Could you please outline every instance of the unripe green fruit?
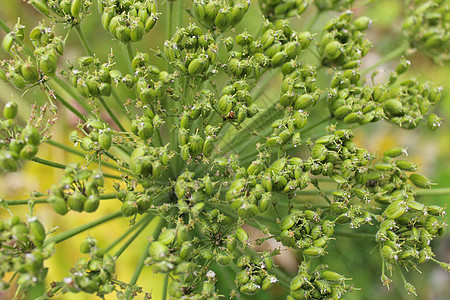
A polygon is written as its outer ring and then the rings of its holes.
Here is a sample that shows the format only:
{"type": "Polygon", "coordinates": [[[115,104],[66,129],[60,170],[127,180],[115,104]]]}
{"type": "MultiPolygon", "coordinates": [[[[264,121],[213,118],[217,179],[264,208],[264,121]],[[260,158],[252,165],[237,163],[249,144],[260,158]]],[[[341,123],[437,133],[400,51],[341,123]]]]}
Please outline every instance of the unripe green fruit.
{"type": "Polygon", "coordinates": [[[372,23],[372,21],[370,18],[363,16],[355,20],[353,23],[356,27],[358,30],[363,31],[371,27],[372,23]]]}
{"type": "Polygon", "coordinates": [[[189,142],[189,146],[190,154],[194,156],[196,156],[200,154],[202,152],[203,146],[204,141],[203,140],[199,135],[195,134],[195,135],[190,136],[188,142],[189,142]]]}
{"type": "Polygon", "coordinates": [[[27,144],[33,145],[36,146],[40,144],[41,137],[39,132],[37,128],[32,126],[29,126],[25,127],[21,134],[21,139],[27,144]]]}
{"type": "Polygon", "coordinates": [[[9,74],[9,78],[12,84],[18,89],[24,89],[26,85],[25,80],[20,74],[13,72],[9,74]]]}
{"type": "Polygon", "coordinates": [[[44,54],[46,55],[41,56],[39,60],[39,67],[42,72],[46,75],[52,77],[50,76],[54,76],[57,68],[57,63],[56,59],[53,55],[49,54],[44,54]]]}
{"type": "Polygon", "coordinates": [[[86,196],[84,196],[81,192],[77,191],[76,191],[70,195],[67,200],[67,201],[69,208],[73,210],[78,212],[82,212],[84,208],[84,204],[86,200],[86,196]]]}
{"type": "Polygon", "coordinates": [[[24,79],[29,83],[36,83],[39,79],[39,74],[37,69],[33,64],[29,63],[24,63],[21,67],[21,72],[24,79]]]}
{"type": "Polygon", "coordinates": [[[341,54],[342,53],[341,48],[341,43],[337,42],[339,41],[334,41],[329,43],[325,46],[324,53],[326,57],[327,58],[331,60],[336,60],[341,54]]]}
{"type": "Polygon", "coordinates": [[[98,141],[100,146],[103,150],[107,151],[111,148],[112,140],[112,136],[110,131],[108,130],[104,130],[99,134],[98,141]]]}
{"type": "Polygon", "coordinates": [[[390,100],[386,100],[383,104],[383,108],[385,112],[386,113],[391,116],[398,116],[403,114],[403,106],[401,102],[399,100],[395,99],[388,99],[390,100]]]}
{"type": "Polygon", "coordinates": [[[59,196],[55,195],[51,195],[48,200],[49,202],[52,206],[55,211],[56,212],[61,215],[65,215],[68,211],[67,204],[65,200],[59,196]]]}
{"type": "Polygon", "coordinates": [[[419,174],[411,174],[409,178],[412,183],[417,187],[420,188],[430,188],[432,184],[432,182],[430,181],[425,177],[419,174]]]}
{"type": "Polygon", "coordinates": [[[3,49],[10,54],[12,46],[14,42],[14,38],[13,33],[7,33],[3,39],[2,44],[3,49]]]}
{"type": "Polygon", "coordinates": [[[13,101],[6,103],[3,110],[3,114],[6,119],[14,119],[16,116],[18,112],[18,104],[15,102],[11,102],[13,101]]]}
{"type": "Polygon", "coordinates": [[[38,150],[39,149],[35,146],[31,144],[27,144],[20,150],[19,154],[20,158],[25,159],[31,159],[37,154],[38,150]]]}
{"type": "Polygon", "coordinates": [[[124,216],[126,217],[130,217],[138,213],[138,206],[136,202],[134,201],[124,201],[121,207],[121,211],[124,216]]]}

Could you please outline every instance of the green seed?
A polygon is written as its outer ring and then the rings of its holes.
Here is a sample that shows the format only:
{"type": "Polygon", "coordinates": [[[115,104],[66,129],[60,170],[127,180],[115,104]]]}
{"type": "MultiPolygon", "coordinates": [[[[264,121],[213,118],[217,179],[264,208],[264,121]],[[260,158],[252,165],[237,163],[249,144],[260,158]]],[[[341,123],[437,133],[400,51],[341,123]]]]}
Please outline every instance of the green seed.
{"type": "Polygon", "coordinates": [[[3,114],[6,119],[13,119],[17,116],[18,110],[18,104],[15,102],[9,101],[11,102],[6,103],[3,110],[3,114]]]}
{"type": "Polygon", "coordinates": [[[158,241],[155,241],[154,243],[153,241],[149,248],[149,254],[151,258],[158,262],[163,260],[169,253],[169,250],[167,246],[162,243],[158,241]]]}
{"type": "Polygon", "coordinates": [[[99,206],[100,202],[100,200],[99,196],[93,194],[91,195],[90,195],[84,203],[83,207],[84,211],[89,213],[94,212],[96,211],[99,206]]]}
{"type": "Polygon", "coordinates": [[[409,178],[410,180],[416,187],[421,188],[430,188],[432,184],[432,182],[430,181],[425,177],[419,174],[411,174],[409,178]]]}
{"type": "Polygon", "coordinates": [[[401,200],[397,200],[393,202],[386,208],[386,209],[384,213],[389,219],[396,219],[403,215],[406,211],[407,206],[405,201],[401,200]]]}
{"type": "Polygon", "coordinates": [[[335,60],[340,56],[342,52],[341,47],[341,43],[338,42],[338,41],[334,41],[329,43],[325,46],[324,53],[327,58],[331,60],[335,60]]]}
{"type": "Polygon", "coordinates": [[[403,106],[401,102],[399,100],[395,99],[388,99],[390,100],[386,100],[383,104],[383,108],[386,114],[390,115],[391,116],[399,116],[403,114],[403,106]]]}
{"type": "Polygon", "coordinates": [[[86,196],[81,193],[82,192],[76,191],[70,195],[67,200],[70,210],[71,209],[78,212],[82,212],[84,208],[84,204],[86,200],[86,196]]]}

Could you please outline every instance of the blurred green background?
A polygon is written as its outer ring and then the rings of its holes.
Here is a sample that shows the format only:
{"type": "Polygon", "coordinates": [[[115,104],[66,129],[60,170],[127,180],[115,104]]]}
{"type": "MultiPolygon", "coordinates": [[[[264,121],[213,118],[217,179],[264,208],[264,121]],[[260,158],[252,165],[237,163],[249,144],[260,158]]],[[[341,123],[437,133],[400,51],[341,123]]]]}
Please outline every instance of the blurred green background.
{"type": "MultiPolygon", "coordinates": [[[[410,160],[420,165],[419,171],[443,187],[450,187],[450,96],[448,83],[450,78],[450,63],[438,67],[428,58],[416,52],[411,58],[412,65],[405,77],[416,76],[422,81],[430,80],[445,87],[443,97],[433,110],[445,120],[439,130],[431,132],[423,126],[413,131],[403,130],[386,122],[381,122],[355,129],[356,143],[374,153],[380,153],[392,147],[407,147],[410,160]]],[[[376,249],[369,255],[376,245],[371,240],[357,240],[346,238],[338,238],[326,249],[330,255],[325,256],[324,262],[332,265],[333,270],[345,274],[351,274],[355,286],[364,289],[350,294],[345,299],[412,299],[416,297],[407,294],[397,273],[389,291],[380,283],[381,261],[376,249]]],[[[357,1],[353,10],[356,16],[365,15],[373,19],[374,23],[372,29],[368,31],[368,38],[373,44],[373,49],[365,59],[362,66],[369,66],[398,46],[401,38],[401,26],[404,10],[403,1],[380,0],[376,1],[357,1]]],[[[7,199],[26,199],[32,190],[45,192],[60,176],[62,172],[28,162],[19,173],[0,175],[0,194],[7,199]]],[[[47,264],[51,264],[48,281],[61,280],[79,256],[78,245],[89,235],[94,236],[102,245],[106,245],[119,235],[128,224],[127,219],[111,222],[82,234],[78,238],[58,244],[56,255],[47,264]]],[[[114,40],[101,26],[95,0],[89,17],[81,24],[96,54],[103,61],[112,52],[120,69],[126,70],[126,49],[114,40]]],[[[422,274],[412,270],[406,274],[407,280],[417,287],[420,299],[447,299],[450,294],[450,276],[435,264],[426,262],[420,270],[422,274]]],[[[104,214],[119,209],[119,201],[112,201],[102,205],[100,210],[93,214],[69,214],[62,218],[46,207],[37,206],[37,212],[47,229],[58,226],[58,232],[95,219],[104,214]]],[[[0,15],[11,28],[19,18],[29,31],[44,18],[33,7],[25,2],[16,0],[0,0],[0,15]]],[[[0,107],[9,100],[16,100],[20,105],[20,115],[23,122],[29,117],[31,103],[45,101],[40,91],[35,89],[25,94],[4,82],[0,82],[0,107]]],[[[164,69],[165,63],[153,55],[155,50],[164,43],[166,32],[164,16],[166,1],[158,1],[162,15],[156,26],[141,42],[136,43],[132,46],[151,54],[153,64],[164,69]]],[[[53,128],[55,140],[69,144],[67,135],[76,124],[71,114],[61,107],[57,123],[53,128]]],[[[117,262],[117,273],[122,281],[129,281],[141,251],[129,251],[117,262]]],[[[153,300],[161,298],[162,277],[145,268],[138,282],[147,291],[152,291],[153,300]]],[[[255,34],[262,20],[255,0],[250,10],[235,32],[245,29],[255,34]]],[[[67,61],[86,54],[76,35],[73,31],[67,42],[64,57],[59,61],[67,61]]],[[[63,163],[71,162],[79,158],[43,145],[38,156],[63,163]]],[[[447,231],[445,236],[436,240],[433,246],[438,260],[450,262],[450,236],[447,231]]],[[[377,80],[389,77],[389,70],[395,69],[398,58],[380,67],[377,80]]],[[[301,18],[292,20],[299,32],[309,21],[315,10],[311,8],[301,18]]],[[[311,30],[317,33],[329,19],[338,14],[329,12],[322,14],[311,30]]],[[[423,202],[444,205],[449,203],[450,196],[422,197],[423,202]]],[[[92,299],[88,295],[59,295],[57,299],[92,299]]],[[[144,249],[146,239],[136,239],[131,249],[144,249]]],[[[56,23],[55,28],[61,35],[68,30],[56,23]]],[[[266,95],[277,95],[278,91],[271,90],[269,85],[266,95]]],[[[0,295],[0,299],[7,299],[12,295],[5,293],[0,295]]],[[[146,236],[152,234],[152,226],[148,226],[146,236]]],[[[5,58],[5,53],[0,51],[0,59],[5,58]]],[[[0,216],[6,216],[6,212],[2,209],[0,216]]],[[[260,299],[258,295],[247,299],[260,299]]],[[[126,98],[127,94],[123,92],[120,96],[126,98]]],[[[0,31],[0,40],[5,33],[0,31]]],[[[24,214],[28,208],[22,207],[24,214]]],[[[189,20],[186,13],[186,25],[189,20]]],[[[47,19],[46,26],[51,25],[47,19]]],[[[14,212],[21,210],[15,207],[14,212]]],[[[273,292],[277,294],[276,287],[273,292]]]]}

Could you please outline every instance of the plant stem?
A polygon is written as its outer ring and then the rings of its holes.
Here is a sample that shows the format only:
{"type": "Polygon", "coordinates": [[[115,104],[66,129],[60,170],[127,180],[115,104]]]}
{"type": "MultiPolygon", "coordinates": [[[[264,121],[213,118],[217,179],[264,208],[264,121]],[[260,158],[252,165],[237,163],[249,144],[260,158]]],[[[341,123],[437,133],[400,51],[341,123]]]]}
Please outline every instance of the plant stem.
{"type": "Polygon", "coordinates": [[[74,26],[83,45],[86,51],[90,56],[94,56],[94,54],[89,44],[88,40],[87,40],[81,27],[80,24],[78,24],[74,26]]]}
{"type": "Polygon", "coordinates": [[[114,122],[122,132],[124,132],[126,131],[122,124],[121,124],[119,120],[112,111],[109,107],[105,101],[103,97],[99,97],[99,100],[114,122]]]}
{"type": "Polygon", "coordinates": [[[65,169],[67,167],[63,164],[62,164],[54,162],[44,159],[37,157],[35,157],[31,159],[31,160],[37,163],[38,163],[52,167],[61,169],[65,169]]]}
{"type": "Polygon", "coordinates": [[[66,92],[80,104],[87,113],[93,116],[93,114],[89,105],[79,97],[79,95],[61,79],[59,77],[55,76],[52,79],[58,86],[66,92]]]}
{"type": "Polygon", "coordinates": [[[279,74],[278,72],[272,71],[270,73],[263,77],[260,83],[257,83],[257,86],[252,90],[251,94],[253,99],[255,100],[259,98],[265,89],[267,89],[267,86],[273,78],[279,74]]]}
{"type": "Polygon", "coordinates": [[[129,228],[128,228],[126,232],[125,232],[105,249],[106,252],[108,252],[118,244],[128,235],[142,225],[145,220],[146,222],[146,217],[142,218],[136,223],[129,228]]]}
{"type": "Polygon", "coordinates": [[[166,300],[167,298],[168,284],[169,278],[169,274],[165,274],[164,278],[163,289],[162,300],[166,300]]]}
{"type": "MultiPolygon", "coordinates": [[[[85,49],[90,56],[94,56],[94,54],[87,39],[86,38],[82,29],[80,25],[78,24],[74,26],[82,43],[85,49]]],[[[121,131],[126,131],[118,119],[108,106],[103,98],[104,97],[99,97],[99,100],[114,122],[118,127],[121,131]]],[[[130,50],[132,54],[132,51],[131,46],[129,45],[130,47],[128,51],[130,54],[130,50]]],[[[131,65],[131,60],[130,63],[131,65]]]]}
{"type": "Polygon", "coordinates": [[[61,233],[56,235],[51,238],[47,240],[46,240],[44,244],[49,245],[47,244],[53,243],[57,244],[66,240],[82,232],[95,227],[106,222],[122,216],[121,210],[117,212],[113,213],[100,218],[92,222],[83,225],[61,233]]]}
{"type": "Polygon", "coordinates": [[[390,61],[391,60],[396,58],[400,56],[405,53],[405,52],[409,47],[408,43],[404,43],[399,46],[399,47],[392,51],[390,53],[383,57],[374,64],[368,67],[361,72],[361,75],[365,75],[369,73],[372,70],[390,61]]]}
{"type": "Polygon", "coordinates": [[[28,204],[30,200],[33,200],[35,204],[39,204],[48,203],[47,197],[42,199],[31,199],[15,200],[4,200],[7,204],[9,206],[23,205],[27,205],[28,204]]]}
{"type": "MultiPolygon", "coordinates": [[[[135,270],[129,283],[130,286],[134,286],[135,285],[142,270],[144,266],[145,260],[146,259],[148,255],[148,251],[151,244],[152,243],[148,242],[147,245],[142,253],[135,270]]],[[[129,299],[128,298],[131,294],[131,290],[127,290],[125,295],[125,299],[129,299]]]]}
{"type": "Polygon", "coordinates": [[[422,196],[435,195],[433,196],[440,195],[450,195],[450,188],[439,188],[437,189],[420,190],[416,190],[415,193],[416,196],[422,196]]]}
{"type": "Polygon", "coordinates": [[[321,12],[319,9],[319,11],[314,14],[314,15],[310,20],[305,28],[305,31],[311,31],[311,30],[321,15],[322,10],[321,12]]]}
{"type": "MultiPolygon", "coordinates": [[[[32,199],[13,200],[4,200],[8,206],[26,205],[31,201],[32,201],[36,204],[41,204],[48,203],[48,198],[44,198],[36,199],[30,198],[32,199]]],[[[115,199],[117,198],[117,194],[103,194],[105,195],[100,195],[100,199],[103,200],[115,199]]]]}
{"type": "Polygon", "coordinates": [[[123,103],[119,96],[115,90],[112,90],[112,96],[117,105],[119,105],[119,107],[120,107],[124,110],[125,114],[130,121],[131,119],[132,118],[128,115],[123,103]]]}
{"type": "MultiPolygon", "coordinates": [[[[44,159],[37,157],[35,157],[32,159],[31,160],[37,163],[60,169],[65,169],[66,167],[66,165],[58,163],[44,159]]],[[[103,176],[109,178],[120,180],[123,178],[121,177],[116,175],[108,174],[103,173],[103,176]]]]}
{"type": "MultiPolygon", "coordinates": [[[[47,143],[58,148],[84,158],[86,154],[82,152],[67,146],[61,143],[50,140],[49,140],[45,142],[47,143]]],[[[119,171],[126,171],[120,167],[104,161],[101,161],[101,166],[105,166],[119,171]]],[[[100,162],[98,159],[94,159],[91,161],[98,163],[100,163],[100,162]]]]}
{"type": "Polygon", "coordinates": [[[132,43],[128,43],[126,47],[127,48],[128,60],[128,64],[131,71],[133,71],[132,65],[132,61],[134,57],[132,46],[132,43]]]}
{"type": "Polygon", "coordinates": [[[2,18],[0,16],[0,27],[7,33],[9,33],[11,30],[8,25],[4,22],[2,18]]]}
{"type": "MultiPolygon", "coordinates": [[[[166,11],[167,19],[167,30],[166,39],[169,40],[170,40],[172,36],[173,26],[173,11],[174,1],[167,1],[167,13],[166,11]]],[[[169,62],[167,60],[166,62],[167,66],[167,70],[165,71],[169,71],[171,66],[169,62]]]]}
{"type": "Polygon", "coordinates": [[[335,230],[334,233],[336,236],[340,236],[344,237],[362,239],[367,239],[375,241],[375,236],[374,234],[366,233],[359,233],[344,231],[339,230],[335,230]]]}
{"type": "MultiPolygon", "coordinates": [[[[146,227],[154,217],[151,213],[146,216],[146,220],[140,228],[136,231],[114,255],[115,258],[117,259],[127,248],[140,234],[146,227]]],[[[162,225],[162,219],[160,219],[156,229],[159,231],[159,229],[162,225]]]]}
{"type": "Polygon", "coordinates": [[[62,97],[55,91],[53,89],[52,90],[48,84],[45,84],[45,86],[48,90],[48,93],[54,97],[57,100],[64,106],[77,116],[79,118],[84,121],[86,121],[87,120],[85,116],[74,107],[62,97]]]}

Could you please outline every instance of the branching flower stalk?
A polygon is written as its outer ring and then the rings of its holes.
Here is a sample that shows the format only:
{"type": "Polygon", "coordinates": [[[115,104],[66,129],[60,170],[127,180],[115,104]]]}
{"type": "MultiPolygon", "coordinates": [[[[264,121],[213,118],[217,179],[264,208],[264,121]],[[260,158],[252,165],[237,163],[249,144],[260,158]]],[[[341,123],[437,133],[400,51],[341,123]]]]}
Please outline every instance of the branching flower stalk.
{"type": "Polygon", "coordinates": [[[388,286],[392,272],[397,269],[408,292],[416,294],[416,290],[406,279],[402,270],[414,270],[427,261],[436,262],[448,272],[450,264],[438,261],[429,243],[443,234],[445,208],[420,202],[420,195],[449,195],[449,189],[430,188],[435,184],[417,172],[417,165],[405,159],[406,150],[399,145],[377,157],[353,141],[352,128],[376,122],[389,122],[409,131],[424,123],[431,131],[439,128],[441,119],[431,111],[441,98],[442,88],[407,76],[410,54],[417,50],[439,62],[448,61],[449,37],[449,6],[443,1],[405,1],[405,17],[398,49],[364,70],[360,64],[373,47],[366,35],[373,22],[366,16],[355,17],[351,6],[358,1],[266,0],[177,0],[29,0],[30,4],[47,19],[29,29],[18,23],[11,27],[0,18],[4,34],[2,48],[10,57],[0,62],[0,78],[22,91],[36,90],[46,94],[49,102],[40,108],[36,104],[26,125],[17,120],[18,103],[6,102],[1,120],[0,170],[14,173],[28,162],[63,170],[61,177],[48,192],[35,192],[27,200],[2,200],[1,205],[13,215],[0,221],[1,290],[18,285],[16,297],[24,296],[30,287],[45,280],[47,272],[45,261],[54,254],[55,245],[91,228],[124,217],[131,223],[110,246],[102,246],[91,236],[79,246],[83,255],[65,278],[51,284],[41,299],[68,293],[90,293],[102,298],[111,293],[126,300],[151,291],[151,287],[136,285],[144,267],[164,275],[163,299],[213,299],[263,294],[270,298],[272,285],[280,285],[286,299],[338,299],[355,290],[350,277],[333,271],[333,261],[322,263],[330,254],[326,247],[338,236],[371,240],[382,260],[381,281],[388,286]],[[34,209],[35,205],[49,205],[59,215],[95,212],[104,200],[117,202],[117,211],[62,233],[45,230],[34,209]],[[124,49],[130,59],[125,69],[119,69],[112,51],[106,58],[96,54],[82,28],[85,19],[94,17],[92,3],[97,6],[101,16],[97,23],[124,49]],[[53,141],[51,128],[63,106],[79,117],[79,124],[68,136],[72,147],[53,141]],[[84,163],[63,164],[39,157],[39,147],[42,142],[84,158],[84,163]],[[158,22],[166,23],[167,41],[145,52],[135,47],[158,22]],[[131,280],[128,284],[114,270],[119,257],[128,253],[140,257],[131,280]],[[363,77],[387,61],[402,57],[386,81],[376,84],[363,77]],[[67,38],[79,40],[87,53],[62,62],[67,38]],[[290,248],[299,262],[296,276],[275,261],[290,248]],[[250,5],[260,12],[261,27],[255,34],[245,30],[250,5]],[[294,26],[291,20],[310,14],[309,25],[294,26]],[[29,205],[30,215],[14,215],[16,205],[29,205]],[[144,249],[129,247],[137,238],[149,240],[144,249]],[[331,16],[317,33],[312,31],[325,13],[331,16]],[[144,228],[157,221],[153,236],[146,236],[144,228]],[[276,240],[278,247],[261,247],[266,240],[276,240]],[[61,28],[68,34],[64,37],[57,35],[61,28]],[[131,98],[120,98],[124,90],[131,98]],[[251,239],[259,233],[263,238],[251,239]]]}

